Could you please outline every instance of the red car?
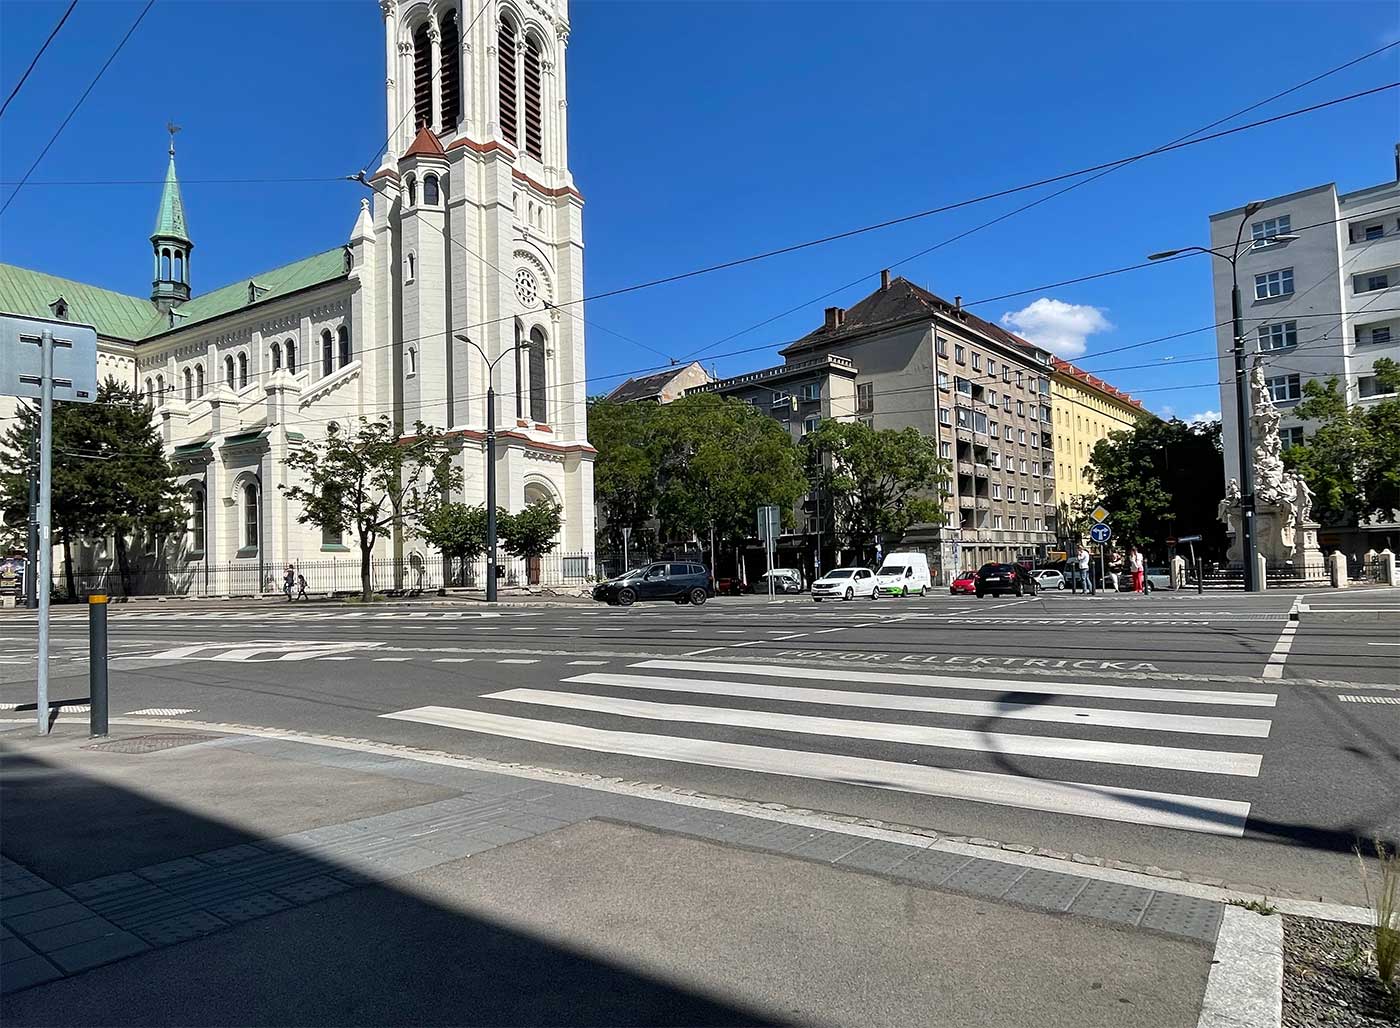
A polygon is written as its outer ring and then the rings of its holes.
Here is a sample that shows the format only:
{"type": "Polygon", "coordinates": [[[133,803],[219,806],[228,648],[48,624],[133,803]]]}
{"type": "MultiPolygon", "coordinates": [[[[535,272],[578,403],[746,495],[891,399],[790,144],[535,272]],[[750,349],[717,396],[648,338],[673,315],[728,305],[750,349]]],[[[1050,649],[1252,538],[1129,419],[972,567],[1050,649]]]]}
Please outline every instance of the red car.
{"type": "Polygon", "coordinates": [[[950,594],[955,595],[960,594],[974,594],[976,590],[976,571],[963,571],[955,578],[950,587],[950,594]]]}

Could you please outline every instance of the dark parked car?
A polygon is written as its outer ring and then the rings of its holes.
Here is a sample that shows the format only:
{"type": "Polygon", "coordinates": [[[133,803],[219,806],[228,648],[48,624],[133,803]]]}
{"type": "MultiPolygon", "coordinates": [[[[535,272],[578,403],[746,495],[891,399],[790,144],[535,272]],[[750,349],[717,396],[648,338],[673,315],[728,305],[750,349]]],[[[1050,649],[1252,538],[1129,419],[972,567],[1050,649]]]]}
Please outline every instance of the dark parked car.
{"type": "Polygon", "coordinates": [[[593,590],[593,598],[614,605],[628,606],[639,600],[671,600],[678,603],[702,604],[716,592],[709,573],[702,565],[686,562],[658,562],[599,584],[593,590]]]}
{"type": "Polygon", "coordinates": [[[1017,596],[1034,595],[1038,592],[1037,584],[1030,574],[1022,565],[1013,563],[989,563],[982,566],[977,573],[975,590],[976,596],[1013,594],[1017,596]]]}

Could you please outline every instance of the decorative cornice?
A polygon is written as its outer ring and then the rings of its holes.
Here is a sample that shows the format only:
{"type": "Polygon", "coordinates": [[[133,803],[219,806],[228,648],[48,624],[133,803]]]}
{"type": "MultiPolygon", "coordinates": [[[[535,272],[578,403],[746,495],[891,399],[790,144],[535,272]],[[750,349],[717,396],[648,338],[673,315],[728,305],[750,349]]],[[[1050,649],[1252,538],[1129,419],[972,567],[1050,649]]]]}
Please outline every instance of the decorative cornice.
{"type": "Polygon", "coordinates": [[[513,168],[512,173],[513,177],[524,182],[543,195],[551,197],[557,197],[567,195],[571,195],[582,201],[584,196],[572,186],[554,188],[548,187],[536,181],[524,172],[513,168]]]}

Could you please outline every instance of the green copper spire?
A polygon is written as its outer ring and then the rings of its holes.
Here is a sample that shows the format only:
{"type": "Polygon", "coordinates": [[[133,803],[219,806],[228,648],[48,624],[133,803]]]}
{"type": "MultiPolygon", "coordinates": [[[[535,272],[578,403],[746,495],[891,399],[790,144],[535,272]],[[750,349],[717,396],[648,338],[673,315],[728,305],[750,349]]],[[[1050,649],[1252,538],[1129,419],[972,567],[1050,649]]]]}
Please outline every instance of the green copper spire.
{"type": "Polygon", "coordinates": [[[171,123],[167,128],[170,133],[169,162],[157,215],[155,229],[150,239],[153,247],[154,266],[152,299],[164,312],[189,299],[191,294],[189,262],[193,244],[189,236],[175,165],[174,135],[180,128],[171,123]]]}

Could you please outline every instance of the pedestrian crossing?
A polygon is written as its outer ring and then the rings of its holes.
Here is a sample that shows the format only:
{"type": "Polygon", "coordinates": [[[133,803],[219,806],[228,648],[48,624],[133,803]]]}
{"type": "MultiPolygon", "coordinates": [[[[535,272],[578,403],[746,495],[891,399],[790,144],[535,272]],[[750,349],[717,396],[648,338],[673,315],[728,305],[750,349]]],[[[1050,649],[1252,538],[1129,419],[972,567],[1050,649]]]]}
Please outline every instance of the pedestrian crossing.
{"type": "Polygon", "coordinates": [[[737,662],[653,659],[628,664],[622,671],[565,672],[554,687],[523,686],[485,693],[478,707],[430,705],[381,714],[384,718],[575,750],[822,782],[1233,837],[1242,836],[1250,810],[1243,785],[1261,774],[1260,740],[1268,738],[1275,693],[1064,682],[1032,682],[862,669],[737,662]],[[1152,775],[1190,784],[1181,792],[1138,787],[1152,775]],[[1003,770],[956,766],[991,759],[1003,770]]]}

